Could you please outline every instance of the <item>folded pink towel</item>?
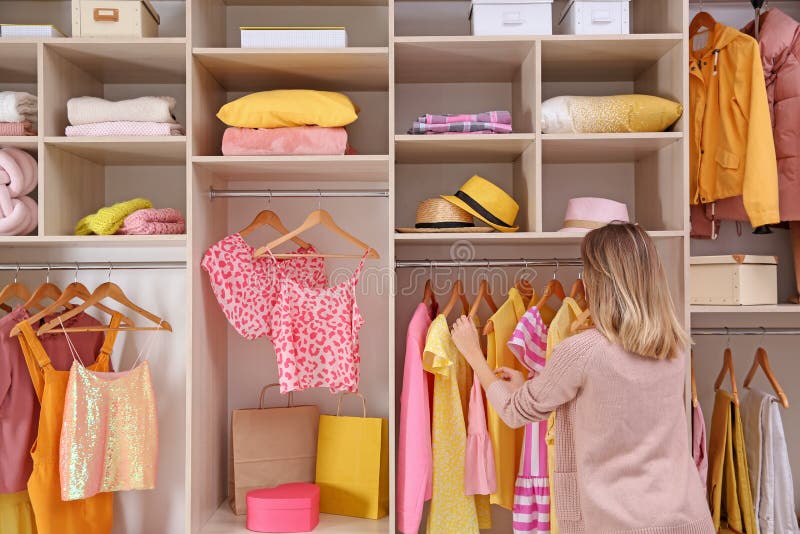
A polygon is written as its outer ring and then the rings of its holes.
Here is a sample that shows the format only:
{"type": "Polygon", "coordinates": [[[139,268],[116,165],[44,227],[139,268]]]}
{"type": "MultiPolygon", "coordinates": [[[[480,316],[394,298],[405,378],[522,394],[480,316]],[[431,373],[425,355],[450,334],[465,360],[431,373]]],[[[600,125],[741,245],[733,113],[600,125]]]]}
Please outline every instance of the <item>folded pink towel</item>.
{"type": "Polygon", "coordinates": [[[171,208],[166,208],[158,209],[152,208],[138,210],[126,217],[123,224],[117,232],[118,234],[141,235],[183,234],[186,231],[185,220],[179,211],[171,208]]]}
{"type": "Polygon", "coordinates": [[[269,155],[344,155],[347,148],[347,134],[345,129],[340,127],[332,128],[313,126],[294,127],[263,129],[258,129],[230,127],[225,130],[222,142],[222,152],[224,156],[269,155]]]}
{"type": "Polygon", "coordinates": [[[31,123],[26,121],[21,122],[0,122],[0,136],[33,136],[37,134],[33,129],[31,123]]]}
{"type": "Polygon", "coordinates": [[[176,136],[184,135],[184,129],[180,124],[172,123],[142,122],[120,121],[105,122],[85,124],[77,126],[67,126],[65,134],[70,137],[89,136],[176,136]]]}

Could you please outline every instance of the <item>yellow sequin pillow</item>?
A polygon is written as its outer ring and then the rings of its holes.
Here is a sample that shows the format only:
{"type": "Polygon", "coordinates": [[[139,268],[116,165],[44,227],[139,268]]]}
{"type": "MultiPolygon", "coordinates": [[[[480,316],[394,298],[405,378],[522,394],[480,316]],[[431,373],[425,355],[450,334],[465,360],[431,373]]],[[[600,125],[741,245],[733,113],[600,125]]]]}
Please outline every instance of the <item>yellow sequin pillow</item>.
{"type": "Polygon", "coordinates": [[[309,90],[274,90],[250,94],[228,103],[219,110],[217,117],[228,126],[247,128],[271,128],[313,125],[325,127],[342,127],[352,123],[358,118],[358,109],[347,96],[340,93],[309,90]]]}
{"type": "Polygon", "coordinates": [[[633,94],[632,95],[596,96],[561,96],[548,99],[542,103],[542,133],[619,133],[642,132],[660,132],[666,130],[680,118],[683,110],[681,104],[655,96],[633,94]]]}

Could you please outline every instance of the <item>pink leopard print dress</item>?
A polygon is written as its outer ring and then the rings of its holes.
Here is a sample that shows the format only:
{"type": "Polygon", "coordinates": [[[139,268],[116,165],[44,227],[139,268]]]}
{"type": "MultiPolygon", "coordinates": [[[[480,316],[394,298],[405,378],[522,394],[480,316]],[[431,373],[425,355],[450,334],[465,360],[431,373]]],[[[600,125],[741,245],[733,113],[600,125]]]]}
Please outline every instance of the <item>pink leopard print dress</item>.
{"type": "MultiPolygon", "coordinates": [[[[324,258],[294,258],[277,262],[270,257],[253,258],[254,249],[236,232],[224,238],[209,248],[202,261],[202,268],[208,272],[213,292],[227,319],[237,332],[249,340],[264,337],[272,337],[272,312],[278,300],[279,282],[278,272],[301,287],[324,288],[327,284],[324,258]]],[[[312,246],[309,250],[299,249],[293,253],[314,253],[312,246]]]]}
{"type": "Polygon", "coordinates": [[[282,393],[320,387],[328,387],[332,393],[358,391],[360,358],[358,333],[364,321],[357,304],[355,292],[368,250],[353,275],[348,279],[334,286],[323,288],[315,288],[300,284],[291,275],[290,270],[282,262],[278,262],[277,275],[280,279],[277,302],[273,309],[273,342],[278,362],[280,389],[282,393]]]}

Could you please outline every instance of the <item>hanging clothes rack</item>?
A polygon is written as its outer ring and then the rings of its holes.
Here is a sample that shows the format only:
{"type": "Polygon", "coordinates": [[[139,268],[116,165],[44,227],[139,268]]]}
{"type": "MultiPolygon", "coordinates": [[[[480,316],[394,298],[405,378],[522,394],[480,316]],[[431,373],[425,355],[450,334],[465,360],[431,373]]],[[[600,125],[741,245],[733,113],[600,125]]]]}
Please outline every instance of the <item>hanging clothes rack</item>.
{"type": "Polygon", "coordinates": [[[261,189],[235,190],[225,190],[215,189],[212,187],[209,191],[209,199],[222,198],[356,198],[371,197],[388,198],[389,194],[389,189],[359,190],[283,190],[261,189]]]}
{"type": "Polygon", "coordinates": [[[79,262],[20,263],[4,263],[0,264],[0,271],[76,271],[99,270],[104,271],[109,270],[113,271],[118,270],[143,270],[186,269],[186,261],[166,261],[144,262],[79,262]]]}
{"type": "Polygon", "coordinates": [[[481,260],[399,260],[395,262],[395,269],[404,268],[426,268],[449,267],[465,268],[474,267],[478,268],[483,267],[546,267],[550,266],[555,267],[579,267],[583,265],[580,258],[553,258],[551,259],[501,259],[491,260],[487,259],[481,260]]]}
{"type": "Polygon", "coordinates": [[[754,336],[769,335],[800,335],[800,328],[772,328],[756,327],[734,328],[694,328],[690,331],[692,336],[699,336],[706,335],[721,336],[750,335],[754,336]]]}

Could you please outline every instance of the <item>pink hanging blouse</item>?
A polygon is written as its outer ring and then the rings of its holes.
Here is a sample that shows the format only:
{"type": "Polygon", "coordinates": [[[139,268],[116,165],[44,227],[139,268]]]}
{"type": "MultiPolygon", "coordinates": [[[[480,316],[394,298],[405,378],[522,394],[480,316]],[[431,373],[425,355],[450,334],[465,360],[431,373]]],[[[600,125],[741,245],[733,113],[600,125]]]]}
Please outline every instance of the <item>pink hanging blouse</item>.
{"type": "MultiPolygon", "coordinates": [[[[276,262],[267,257],[253,258],[254,250],[238,232],[224,238],[210,247],[205,254],[201,264],[208,274],[214,294],[228,321],[240,335],[249,340],[272,335],[271,321],[272,311],[278,299],[278,266],[281,266],[280,275],[293,281],[302,286],[312,288],[324,288],[327,284],[324,257],[294,258],[276,262]]],[[[298,249],[295,254],[312,253],[316,251],[312,247],[308,249],[298,249]]]]}
{"type": "Polygon", "coordinates": [[[322,288],[310,287],[297,282],[293,275],[294,265],[276,261],[270,252],[277,281],[277,297],[272,316],[272,339],[278,362],[280,390],[284,393],[319,387],[328,387],[332,393],[345,391],[358,392],[360,358],[358,333],[364,322],[356,301],[355,292],[369,249],[362,258],[354,274],[346,280],[334,286],[322,288]]]}

